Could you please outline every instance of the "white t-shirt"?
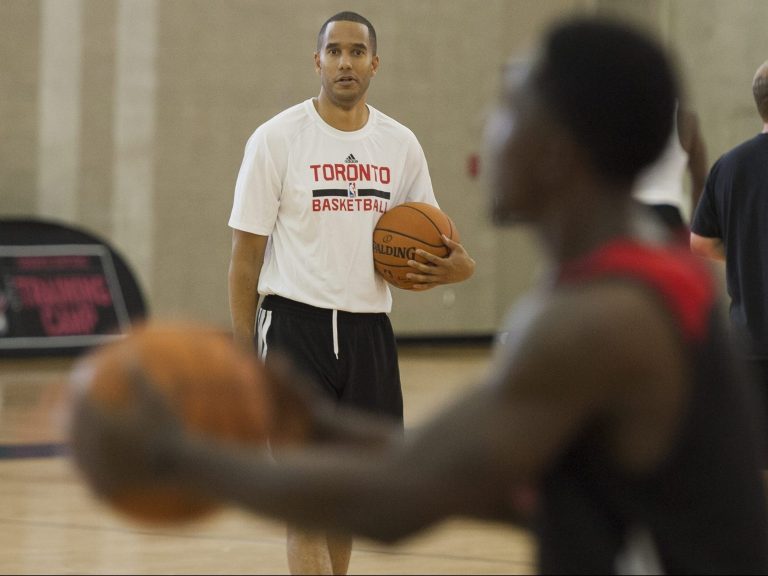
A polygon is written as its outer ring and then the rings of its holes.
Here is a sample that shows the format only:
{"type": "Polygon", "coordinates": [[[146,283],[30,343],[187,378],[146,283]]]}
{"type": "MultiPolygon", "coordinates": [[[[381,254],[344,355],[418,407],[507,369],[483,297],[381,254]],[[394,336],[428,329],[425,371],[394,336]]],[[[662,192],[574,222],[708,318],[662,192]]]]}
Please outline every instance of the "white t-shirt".
{"type": "MultiPolygon", "coordinates": [[[[672,131],[666,146],[660,157],[655,162],[640,173],[635,183],[633,195],[640,202],[651,205],[665,204],[677,207],[681,212],[685,214],[685,203],[684,176],[688,161],[688,155],[680,143],[676,118],[672,131]]],[[[678,114],[675,110],[675,119],[678,114]]]]}
{"type": "Polygon", "coordinates": [[[368,123],[361,129],[353,132],[340,131],[325,123],[316,110],[311,98],[286,110],[260,126],[249,139],[236,184],[234,202],[229,224],[232,228],[270,237],[257,289],[262,295],[274,294],[317,307],[355,312],[390,312],[392,300],[388,285],[374,270],[372,251],[373,230],[381,214],[402,202],[417,201],[437,205],[425,157],[416,137],[409,129],[370,106],[368,123]]]}

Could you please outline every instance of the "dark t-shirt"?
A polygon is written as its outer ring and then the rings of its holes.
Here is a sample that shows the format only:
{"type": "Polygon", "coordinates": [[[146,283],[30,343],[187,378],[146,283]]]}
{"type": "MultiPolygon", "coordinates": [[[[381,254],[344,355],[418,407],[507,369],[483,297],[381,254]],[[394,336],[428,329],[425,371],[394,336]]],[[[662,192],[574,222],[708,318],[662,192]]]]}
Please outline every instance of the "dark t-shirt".
{"type": "Polygon", "coordinates": [[[744,339],[744,351],[748,356],[768,358],[768,134],[761,134],[723,155],[712,167],[690,228],[698,236],[722,239],[725,247],[727,288],[731,301],[731,321],[739,336],[744,339]]]}
{"type": "Polygon", "coordinates": [[[539,546],[539,568],[542,573],[611,573],[768,574],[768,530],[765,497],[760,468],[761,445],[753,387],[745,377],[739,360],[734,354],[719,314],[714,285],[706,267],[685,248],[663,249],[620,240],[562,268],[557,283],[571,286],[607,278],[637,283],[655,294],[676,327],[688,365],[690,377],[685,410],[665,460],[652,472],[631,475],[617,463],[606,437],[606,421],[598,417],[586,425],[541,480],[541,501],[536,523],[539,546]]]}

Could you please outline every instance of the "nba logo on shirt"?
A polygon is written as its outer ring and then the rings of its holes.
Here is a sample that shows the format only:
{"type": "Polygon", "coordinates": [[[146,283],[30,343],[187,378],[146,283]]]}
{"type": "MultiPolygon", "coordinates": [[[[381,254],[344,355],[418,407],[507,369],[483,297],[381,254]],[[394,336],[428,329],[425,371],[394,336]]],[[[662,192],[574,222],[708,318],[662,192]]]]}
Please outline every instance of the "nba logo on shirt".
{"type": "Polygon", "coordinates": [[[348,197],[353,199],[356,195],[356,183],[354,182],[349,182],[348,185],[348,197]]]}

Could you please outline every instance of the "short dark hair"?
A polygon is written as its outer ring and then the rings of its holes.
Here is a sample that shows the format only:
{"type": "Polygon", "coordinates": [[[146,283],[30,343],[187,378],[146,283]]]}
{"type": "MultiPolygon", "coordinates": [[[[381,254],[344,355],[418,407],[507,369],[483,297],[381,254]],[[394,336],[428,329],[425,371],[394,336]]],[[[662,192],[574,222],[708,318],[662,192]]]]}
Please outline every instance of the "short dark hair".
{"type": "Polygon", "coordinates": [[[766,66],[768,62],[767,62],[761,66],[753,81],[752,87],[753,95],[759,114],[764,122],[768,122],[768,69],[766,66]]]}
{"type": "Polygon", "coordinates": [[[356,22],[364,25],[368,28],[371,53],[376,56],[377,50],[377,38],[375,30],[370,21],[356,12],[348,11],[342,11],[332,16],[324,22],[319,31],[317,41],[317,50],[319,53],[322,48],[325,34],[327,28],[330,23],[339,21],[356,22]]]}
{"type": "Polygon", "coordinates": [[[664,51],[654,40],[628,25],[615,21],[581,17],[565,21],[554,27],[546,37],[541,61],[536,68],[534,85],[556,118],[588,152],[596,169],[609,180],[623,184],[630,184],[642,169],[659,157],[670,136],[678,93],[676,76],[664,51]]]}

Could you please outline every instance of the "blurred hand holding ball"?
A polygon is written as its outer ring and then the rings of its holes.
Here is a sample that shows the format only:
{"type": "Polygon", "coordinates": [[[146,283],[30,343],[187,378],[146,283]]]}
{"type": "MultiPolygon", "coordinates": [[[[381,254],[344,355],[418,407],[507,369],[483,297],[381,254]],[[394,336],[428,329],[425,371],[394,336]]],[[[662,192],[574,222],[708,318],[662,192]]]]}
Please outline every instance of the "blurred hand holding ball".
{"type": "Polygon", "coordinates": [[[162,441],[165,432],[172,433],[174,417],[184,431],[247,445],[265,445],[270,426],[269,394],[264,368],[254,358],[238,349],[225,335],[201,326],[174,324],[156,324],[144,327],[115,342],[95,350],[78,361],[70,376],[74,402],[71,426],[71,448],[75,463],[89,485],[116,509],[137,520],[156,523],[183,522],[196,519],[214,510],[217,505],[200,495],[178,486],[162,474],[162,463],[153,461],[152,452],[138,442],[135,449],[113,433],[119,429],[121,419],[134,427],[143,424],[162,441]],[[157,392],[153,402],[137,396],[143,393],[150,396],[157,392]],[[163,430],[163,419],[170,420],[163,430]]]}

